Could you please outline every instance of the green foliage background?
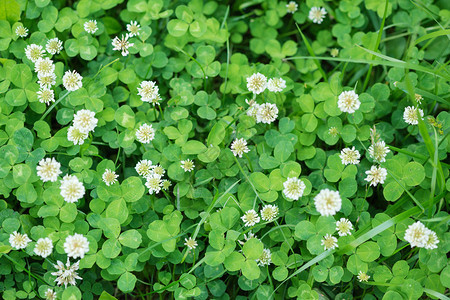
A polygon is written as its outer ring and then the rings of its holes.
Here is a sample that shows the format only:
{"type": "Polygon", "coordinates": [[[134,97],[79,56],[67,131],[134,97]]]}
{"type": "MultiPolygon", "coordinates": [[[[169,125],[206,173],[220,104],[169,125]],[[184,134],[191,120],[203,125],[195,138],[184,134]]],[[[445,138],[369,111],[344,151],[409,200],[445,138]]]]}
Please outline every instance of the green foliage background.
{"type": "Polygon", "coordinates": [[[162,299],[270,299],[418,299],[422,297],[448,299],[450,283],[448,215],[450,183],[447,155],[449,150],[449,35],[450,9],[448,1],[416,0],[386,0],[300,1],[297,13],[287,14],[285,1],[269,1],[57,0],[0,0],[0,291],[3,299],[43,298],[48,287],[54,287],[53,262],[66,259],[63,246],[65,237],[78,231],[89,238],[90,250],[80,263],[82,281],[67,288],[55,287],[60,299],[110,299],[119,298],[152,299],[159,294],[162,299]],[[36,93],[39,89],[33,63],[25,57],[24,48],[31,43],[43,45],[55,36],[64,42],[64,51],[53,57],[57,74],[56,100],[64,94],[60,79],[66,70],[77,70],[83,77],[83,88],[69,94],[51,108],[39,102],[36,93]],[[343,147],[354,146],[363,154],[370,145],[370,128],[374,126],[391,149],[383,166],[389,171],[385,184],[370,188],[363,178],[373,162],[365,157],[359,165],[344,166],[337,155],[343,147]],[[256,99],[276,104],[280,111],[277,122],[270,125],[258,124],[244,112],[252,95],[246,88],[246,78],[256,72],[285,79],[288,87],[281,93],[265,92],[256,99]],[[42,183],[36,173],[36,164],[44,157],[54,157],[61,163],[63,173],[77,174],[88,191],[77,204],[64,202],[59,192],[59,182],[42,183]],[[133,167],[143,158],[162,165],[173,185],[166,194],[150,195],[133,167]],[[80,147],[67,140],[67,130],[75,111],[85,108],[96,112],[99,123],[89,140],[80,147]],[[277,204],[281,212],[275,222],[257,224],[252,230],[260,239],[249,239],[243,246],[237,242],[249,232],[240,219],[244,212],[265,203],[277,204]],[[405,229],[419,219],[438,234],[440,242],[435,250],[411,248],[404,240],[405,229]],[[33,242],[23,251],[12,250],[7,239],[13,231],[25,232],[33,241],[49,235],[56,247],[47,261],[33,254],[33,242]],[[343,199],[342,210],[334,217],[321,217],[314,208],[313,197],[323,188],[337,189],[343,199]],[[128,57],[112,50],[111,39],[125,33],[126,24],[135,19],[142,26],[128,57]],[[353,235],[339,238],[337,249],[324,251],[320,243],[323,235],[335,233],[335,220],[346,216],[354,225],[353,235]],[[156,80],[162,99],[161,110],[141,101],[136,90],[142,80],[156,80]],[[356,86],[362,107],[352,115],[344,114],[337,108],[337,95],[356,86]],[[299,176],[308,186],[302,198],[293,202],[282,195],[284,180],[299,176]],[[420,106],[426,117],[416,126],[406,124],[402,117],[405,106],[414,105],[414,93],[424,96],[420,106]],[[151,123],[157,132],[150,146],[135,141],[135,132],[141,123],[151,123]],[[228,146],[237,136],[247,139],[251,150],[246,157],[235,159],[228,146]],[[328,12],[323,24],[314,24],[307,18],[311,6],[324,6],[328,12]],[[108,187],[101,180],[104,169],[115,169],[121,182],[108,187]],[[255,261],[266,247],[272,251],[272,265],[259,268],[255,261]],[[93,36],[83,30],[84,21],[97,19],[99,29],[93,36]],[[195,172],[185,173],[180,167],[180,161],[187,158],[195,160],[195,172]],[[19,23],[31,30],[24,40],[14,32],[19,23]],[[188,252],[183,239],[194,236],[199,246],[188,252]],[[362,270],[371,276],[369,283],[360,283],[355,276],[362,270]],[[329,135],[329,127],[337,127],[338,136],[329,135]],[[340,49],[337,58],[329,55],[333,48],[340,49]]]}

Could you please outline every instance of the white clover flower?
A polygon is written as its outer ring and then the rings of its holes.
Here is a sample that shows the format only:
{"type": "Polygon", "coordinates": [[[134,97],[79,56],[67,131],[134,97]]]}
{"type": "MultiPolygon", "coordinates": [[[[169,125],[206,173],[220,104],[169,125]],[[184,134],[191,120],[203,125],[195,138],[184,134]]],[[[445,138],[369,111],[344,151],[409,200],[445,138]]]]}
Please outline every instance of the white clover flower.
{"type": "Polygon", "coordinates": [[[330,127],[328,131],[328,134],[334,137],[338,136],[339,134],[339,130],[335,127],[330,127]]]}
{"type": "Polygon", "coordinates": [[[419,94],[416,93],[415,95],[415,99],[420,105],[421,103],[421,102],[423,99],[423,97],[419,94]]]}
{"type": "Polygon", "coordinates": [[[66,202],[71,203],[77,202],[80,199],[84,196],[85,192],[85,188],[82,182],[80,182],[78,178],[74,175],[65,175],[61,181],[61,185],[60,188],[61,192],[60,193],[66,202]]]}
{"type": "Polygon", "coordinates": [[[9,241],[10,245],[17,250],[20,249],[26,248],[29,242],[31,242],[32,241],[28,238],[27,234],[23,234],[19,233],[16,231],[14,231],[11,235],[10,233],[9,241]]]}
{"type": "Polygon", "coordinates": [[[153,81],[144,81],[140,83],[140,87],[136,88],[138,89],[138,95],[141,96],[141,100],[144,102],[149,102],[153,104],[154,106],[156,105],[160,105],[159,100],[161,100],[159,93],[159,89],[155,82],[153,81]]]}
{"type": "Polygon", "coordinates": [[[419,115],[420,114],[422,118],[424,115],[423,110],[412,106],[407,106],[409,107],[406,107],[403,114],[403,118],[405,122],[411,125],[418,125],[419,115]]]}
{"type": "Polygon", "coordinates": [[[73,126],[82,132],[89,133],[90,131],[94,131],[94,130],[98,123],[98,119],[96,118],[95,117],[95,112],[85,109],[84,109],[77,111],[77,112],[74,116],[73,122],[73,126]]]}
{"type": "Polygon", "coordinates": [[[43,103],[48,105],[52,102],[55,102],[54,95],[54,91],[48,88],[42,88],[36,93],[37,95],[37,97],[40,103],[43,103]]]}
{"type": "Polygon", "coordinates": [[[351,222],[347,219],[345,218],[341,218],[340,220],[336,222],[336,229],[338,232],[339,236],[344,236],[351,235],[351,230],[353,230],[353,226],[351,222]]]}
{"type": "Polygon", "coordinates": [[[268,204],[270,205],[265,205],[261,210],[261,217],[263,221],[272,221],[278,216],[279,210],[277,206],[276,205],[272,205],[268,204]]]}
{"type": "Polygon", "coordinates": [[[151,172],[150,174],[154,176],[157,176],[161,178],[165,173],[165,169],[159,164],[151,166],[151,172]]]}
{"type": "Polygon", "coordinates": [[[81,88],[82,86],[82,81],[83,77],[78,73],[75,71],[66,71],[62,79],[63,85],[67,91],[75,91],[81,88]]]}
{"type": "Polygon", "coordinates": [[[35,246],[34,251],[35,254],[44,258],[45,258],[51,254],[53,249],[53,244],[51,239],[47,237],[45,238],[41,238],[37,241],[35,246]]]}
{"type": "Polygon", "coordinates": [[[339,49],[335,48],[334,48],[330,50],[330,55],[333,57],[337,57],[339,54],[339,49]]]}
{"type": "Polygon", "coordinates": [[[298,9],[298,4],[296,2],[292,1],[291,1],[287,4],[286,5],[287,13],[289,13],[294,14],[298,9]]]}
{"type": "Polygon", "coordinates": [[[324,247],[324,250],[334,249],[338,247],[337,240],[337,238],[329,234],[327,234],[323,237],[325,238],[321,240],[321,245],[325,246],[324,247]]]}
{"type": "Polygon", "coordinates": [[[33,62],[35,62],[39,59],[43,57],[44,53],[43,47],[41,45],[31,44],[26,47],[25,52],[26,57],[33,62]]]}
{"type": "Polygon", "coordinates": [[[428,229],[427,234],[427,239],[424,246],[425,249],[435,249],[439,246],[436,245],[439,243],[439,240],[435,232],[431,230],[428,229]]]}
{"type": "Polygon", "coordinates": [[[332,191],[328,189],[323,189],[315,196],[314,201],[316,209],[322,216],[331,216],[336,214],[341,208],[342,201],[338,191],[332,191]]]}
{"type": "Polygon", "coordinates": [[[367,282],[369,280],[370,276],[366,274],[366,272],[359,271],[359,272],[357,276],[359,282],[367,282]]]}
{"type": "Polygon", "coordinates": [[[52,55],[59,54],[63,48],[62,44],[63,45],[62,41],[57,38],[49,39],[46,45],[46,51],[50,54],[52,55]]]}
{"type": "Polygon", "coordinates": [[[265,103],[263,104],[258,106],[258,110],[256,116],[256,122],[259,123],[264,123],[269,124],[275,121],[278,115],[278,109],[276,105],[271,103],[265,103]]]}
{"type": "Polygon", "coordinates": [[[309,18],[312,22],[317,24],[321,24],[325,17],[325,16],[327,13],[325,9],[320,7],[312,7],[310,10],[309,14],[309,18]]]}
{"type": "Polygon", "coordinates": [[[340,94],[338,98],[338,107],[342,112],[353,113],[357,110],[359,109],[361,103],[359,100],[359,96],[353,90],[351,91],[345,91],[340,94]]]}
{"type": "Polygon", "coordinates": [[[127,56],[129,53],[128,48],[133,46],[135,44],[133,43],[129,43],[128,38],[129,40],[130,35],[127,33],[124,38],[123,34],[121,39],[120,40],[117,36],[113,39],[112,44],[114,46],[113,50],[117,51],[121,51],[122,56],[127,56]]]}
{"type": "Polygon", "coordinates": [[[156,194],[160,192],[162,187],[162,182],[161,177],[153,175],[151,175],[146,177],[146,181],[145,185],[148,189],[149,187],[149,194],[151,195],[155,193],[156,194]]]}
{"type": "Polygon", "coordinates": [[[42,76],[49,76],[55,72],[55,65],[54,65],[52,60],[48,58],[40,58],[36,60],[35,65],[35,72],[41,75],[42,76]]]}
{"type": "Polygon", "coordinates": [[[303,194],[306,187],[305,183],[301,180],[297,178],[293,177],[288,177],[286,181],[283,184],[284,188],[283,193],[287,198],[294,200],[298,200],[303,194]]]}
{"type": "Polygon", "coordinates": [[[259,94],[263,92],[266,89],[267,85],[267,79],[263,74],[259,73],[254,73],[254,74],[247,78],[247,89],[255,94],[259,94]]]}
{"type": "Polygon", "coordinates": [[[342,164],[346,165],[351,164],[357,164],[361,161],[359,160],[361,156],[358,150],[355,149],[355,147],[350,148],[344,148],[341,152],[339,156],[342,162],[342,164]]]}
{"type": "Polygon", "coordinates": [[[67,262],[65,266],[64,265],[61,261],[57,260],[57,265],[53,265],[58,271],[50,273],[52,274],[50,275],[57,276],[57,277],[54,281],[59,285],[65,284],[66,289],[68,284],[75,285],[76,285],[76,279],[78,279],[82,280],[82,278],[78,276],[78,273],[76,272],[79,268],[79,261],[70,266],[70,262],[68,257],[67,262]]]}
{"type": "Polygon", "coordinates": [[[376,161],[382,163],[380,162],[384,162],[387,160],[385,158],[390,151],[383,140],[381,140],[374,143],[370,146],[368,150],[369,152],[369,156],[376,161]]]}
{"type": "Polygon", "coordinates": [[[260,218],[256,211],[252,209],[245,212],[245,213],[241,218],[244,223],[244,225],[248,227],[253,226],[258,223],[260,222],[260,218]]]}
{"type": "Polygon", "coordinates": [[[411,244],[411,247],[424,247],[429,238],[429,229],[424,226],[420,221],[417,221],[409,226],[405,232],[405,234],[404,239],[411,244]]]}
{"type": "Polygon", "coordinates": [[[249,102],[251,103],[251,104],[247,110],[247,113],[246,111],[247,116],[253,117],[256,121],[257,117],[260,107],[260,105],[254,102],[252,103],[253,100],[249,102]]]}
{"type": "Polygon", "coordinates": [[[143,177],[149,176],[152,170],[152,161],[150,160],[141,160],[136,164],[135,169],[140,176],[145,176],[143,177]]]}
{"type": "Polygon", "coordinates": [[[28,29],[26,28],[21,24],[17,26],[15,31],[16,35],[23,38],[27,36],[28,34],[28,29]]]}
{"type": "Polygon", "coordinates": [[[41,89],[49,89],[54,85],[56,84],[56,75],[53,73],[47,76],[42,76],[41,74],[37,74],[38,80],[38,82],[36,82],[40,85],[41,89]]]}
{"type": "Polygon", "coordinates": [[[165,179],[163,180],[162,181],[162,190],[163,190],[167,191],[170,187],[172,184],[170,180],[165,179]]]}
{"type": "Polygon", "coordinates": [[[87,137],[88,137],[88,133],[80,131],[79,129],[73,126],[72,126],[68,128],[67,138],[68,140],[73,142],[75,146],[76,145],[82,145],[87,137]]]}
{"type": "Polygon", "coordinates": [[[286,81],[281,78],[272,78],[270,79],[269,79],[267,87],[269,91],[274,92],[282,92],[286,87],[286,81]]]}
{"type": "Polygon", "coordinates": [[[52,289],[48,288],[44,295],[45,295],[46,299],[47,300],[55,300],[57,299],[57,295],[56,294],[52,289]]]}
{"type": "Polygon", "coordinates": [[[68,257],[77,258],[83,258],[85,255],[89,250],[89,242],[86,237],[81,234],[76,233],[73,235],[67,236],[67,237],[64,244],[64,250],[68,257]]]}
{"type": "Polygon", "coordinates": [[[40,159],[39,164],[36,168],[37,172],[37,174],[43,182],[45,182],[49,181],[53,182],[57,181],[58,176],[63,172],[60,170],[61,164],[54,159],[56,158],[46,158],[41,160],[40,159]]]}
{"type": "Polygon", "coordinates": [[[195,166],[193,161],[189,159],[185,159],[187,160],[184,160],[180,162],[181,164],[181,168],[186,172],[191,172],[194,168],[195,166]]]}
{"type": "Polygon", "coordinates": [[[130,24],[127,24],[127,30],[129,33],[130,37],[136,36],[139,35],[140,25],[136,22],[138,21],[131,21],[130,24]]]}
{"type": "Polygon", "coordinates": [[[185,242],[184,245],[188,247],[188,248],[192,250],[196,248],[198,245],[196,241],[196,240],[191,237],[187,238],[185,238],[185,242]]]}
{"type": "Polygon", "coordinates": [[[387,176],[387,171],[385,168],[374,166],[372,166],[371,169],[365,172],[368,176],[364,179],[369,182],[370,182],[370,186],[377,186],[379,183],[383,184],[387,176]]]}
{"type": "Polygon", "coordinates": [[[270,249],[263,249],[263,251],[260,257],[257,259],[256,260],[258,266],[265,266],[270,265],[272,261],[271,260],[271,253],[270,249]]]}
{"type": "Polygon", "coordinates": [[[235,139],[231,145],[231,151],[233,152],[234,156],[238,156],[242,158],[243,153],[247,153],[250,151],[248,147],[247,146],[247,141],[243,138],[239,138],[241,139],[235,139]]]}
{"type": "Polygon", "coordinates": [[[84,30],[87,32],[91,34],[94,34],[98,29],[97,25],[97,21],[95,20],[90,20],[84,23],[84,30]]]}
{"type": "Polygon", "coordinates": [[[107,186],[109,186],[117,182],[118,182],[117,179],[119,176],[119,175],[115,173],[116,172],[109,169],[106,169],[102,176],[102,179],[107,186]]]}
{"type": "Polygon", "coordinates": [[[146,124],[142,124],[136,132],[136,137],[139,142],[146,144],[150,143],[154,138],[155,136],[155,130],[152,126],[150,123],[150,125],[146,124]]]}

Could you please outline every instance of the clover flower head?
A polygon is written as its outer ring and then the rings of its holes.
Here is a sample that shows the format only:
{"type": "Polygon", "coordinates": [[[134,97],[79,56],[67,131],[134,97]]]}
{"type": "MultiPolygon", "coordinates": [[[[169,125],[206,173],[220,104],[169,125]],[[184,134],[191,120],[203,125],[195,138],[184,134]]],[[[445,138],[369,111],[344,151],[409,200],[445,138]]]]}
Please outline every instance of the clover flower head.
{"type": "Polygon", "coordinates": [[[379,140],[378,142],[372,143],[368,150],[370,158],[371,158],[378,162],[385,162],[386,160],[385,158],[390,151],[383,140],[379,140]]]}
{"type": "Polygon", "coordinates": [[[52,60],[48,58],[40,58],[35,61],[35,72],[41,75],[42,76],[49,76],[54,73],[55,69],[55,65],[54,65],[52,60]]]}
{"type": "Polygon", "coordinates": [[[263,74],[259,73],[255,73],[248,77],[247,80],[247,89],[255,94],[259,94],[263,92],[266,89],[267,85],[267,79],[263,74]]]}
{"type": "Polygon", "coordinates": [[[138,141],[144,144],[148,144],[149,143],[154,139],[155,135],[155,130],[150,123],[150,125],[143,123],[136,132],[136,137],[138,141]]]}
{"type": "Polygon", "coordinates": [[[325,9],[320,7],[312,7],[309,12],[309,18],[312,22],[317,24],[321,24],[325,17],[325,16],[327,13],[325,9]]]}
{"type": "Polygon", "coordinates": [[[52,102],[55,102],[54,95],[54,91],[48,88],[42,88],[36,93],[37,95],[37,97],[40,103],[44,103],[48,105],[52,102]]]}
{"type": "Polygon", "coordinates": [[[360,162],[359,160],[361,156],[358,150],[354,149],[356,148],[354,147],[350,148],[344,148],[339,156],[342,162],[342,164],[346,165],[351,164],[357,164],[360,162]]]}
{"type": "Polygon", "coordinates": [[[337,240],[337,238],[327,233],[321,241],[321,245],[325,246],[324,247],[324,250],[334,249],[338,247],[337,240]]]}
{"type": "Polygon", "coordinates": [[[185,242],[184,245],[188,247],[188,248],[192,250],[196,248],[198,245],[196,241],[196,240],[191,237],[187,238],[185,238],[185,242]]]}
{"type": "Polygon", "coordinates": [[[427,239],[424,246],[425,249],[435,249],[439,246],[436,245],[439,243],[439,240],[435,232],[431,230],[428,229],[427,234],[427,239]]]}
{"type": "Polygon", "coordinates": [[[265,103],[258,106],[258,110],[256,116],[256,122],[259,123],[264,123],[269,124],[275,121],[278,115],[278,109],[276,105],[271,103],[265,103]]]}
{"type": "Polygon", "coordinates": [[[172,184],[170,180],[165,179],[163,180],[162,181],[162,190],[167,191],[170,187],[172,184]]]}
{"type": "Polygon", "coordinates": [[[322,216],[330,216],[334,215],[341,209],[342,201],[338,191],[332,191],[328,189],[323,189],[315,196],[314,201],[316,209],[322,216]]]}
{"type": "Polygon", "coordinates": [[[272,261],[271,260],[271,253],[270,249],[263,249],[263,251],[260,257],[257,259],[256,260],[258,266],[266,266],[270,265],[272,261]]]}
{"type": "Polygon", "coordinates": [[[46,300],[56,300],[57,298],[57,294],[52,289],[48,288],[44,295],[45,295],[46,300]]]}
{"type": "Polygon", "coordinates": [[[48,256],[52,253],[53,247],[53,243],[51,239],[47,237],[45,238],[41,238],[37,241],[35,246],[34,251],[35,254],[44,258],[48,256]]]}
{"type": "Polygon", "coordinates": [[[403,114],[403,118],[405,122],[411,125],[417,125],[419,121],[419,113],[421,118],[424,116],[423,110],[415,107],[413,106],[410,106],[406,107],[403,114]]]}
{"type": "Polygon", "coordinates": [[[98,29],[97,25],[97,21],[95,20],[90,20],[84,23],[84,30],[87,32],[91,34],[94,34],[98,29]]]}
{"type": "Polygon", "coordinates": [[[44,53],[44,50],[42,46],[40,45],[35,44],[31,44],[26,47],[25,52],[26,57],[34,63],[35,62],[39,59],[43,57],[44,53]]]}
{"type": "Polygon", "coordinates": [[[14,232],[10,234],[9,241],[10,245],[15,249],[22,249],[26,248],[29,242],[31,242],[31,239],[29,239],[27,234],[23,234],[19,233],[16,231],[14,231],[14,232]]]}
{"type": "Polygon", "coordinates": [[[67,91],[75,91],[81,88],[82,86],[82,81],[83,77],[78,73],[74,70],[72,71],[66,71],[62,79],[63,85],[67,91]]]}
{"type": "Polygon", "coordinates": [[[139,35],[140,26],[137,21],[131,21],[130,24],[127,24],[127,30],[129,33],[130,37],[136,36],[139,35]]]}
{"type": "Polygon", "coordinates": [[[286,4],[287,13],[289,13],[294,14],[298,9],[298,5],[295,1],[291,1],[286,4]]]}
{"type": "Polygon", "coordinates": [[[283,193],[287,198],[294,200],[298,200],[303,194],[306,187],[305,183],[301,180],[298,178],[292,177],[288,177],[286,181],[283,184],[284,188],[283,193]]]}
{"type": "Polygon", "coordinates": [[[58,176],[63,172],[60,170],[61,164],[54,159],[56,158],[46,158],[41,160],[40,159],[39,164],[36,168],[37,172],[37,174],[43,182],[45,182],[49,181],[53,182],[57,181],[58,176]]]}
{"type": "Polygon", "coordinates": [[[425,247],[429,237],[429,229],[424,226],[420,221],[417,221],[409,226],[405,232],[405,234],[404,239],[411,244],[411,247],[425,247]]]}
{"type": "Polygon", "coordinates": [[[152,161],[150,160],[141,160],[136,164],[135,169],[139,175],[144,177],[149,176],[152,170],[152,161]]]}
{"type": "Polygon", "coordinates": [[[387,176],[387,171],[384,167],[377,166],[373,165],[370,170],[366,171],[367,177],[364,179],[370,183],[370,186],[376,186],[380,183],[383,184],[387,176]]]}
{"type": "Polygon", "coordinates": [[[239,138],[241,139],[235,139],[231,145],[231,151],[233,152],[234,156],[238,156],[242,158],[242,156],[244,153],[248,153],[250,151],[248,147],[247,146],[247,141],[243,138],[239,138]]]}
{"type": "Polygon", "coordinates": [[[67,138],[68,140],[73,142],[75,146],[76,145],[82,145],[87,137],[88,137],[88,133],[83,131],[81,131],[77,128],[73,126],[70,126],[67,133],[67,138]]]}
{"type": "Polygon", "coordinates": [[[281,78],[272,78],[270,79],[269,79],[267,87],[269,91],[274,92],[282,92],[286,87],[286,81],[281,78]]]}
{"type": "Polygon", "coordinates": [[[156,105],[160,105],[159,100],[161,100],[159,93],[159,89],[155,82],[153,81],[143,81],[140,83],[140,87],[136,88],[138,89],[138,95],[141,96],[141,100],[144,102],[148,102],[153,104],[154,106],[156,105]]]}
{"type": "Polygon", "coordinates": [[[25,37],[28,35],[28,29],[21,24],[19,24],[16,28],[15,32],[17,36],[24,38],[25,37]]]}
{"type": "Polygon", "coordinates": [[[270,205],[265,205],[261,210],[261,217],[263,221],[272,221],[277,217],[279,212],[279,208],[275,205],[272,205],[268,204],[270,205]]]}
{"type": "Polygon", "coordinates": [[[253,226],[258,223],[260,222],[260,218],[256,211],[252,209],[247,211],[246,211],[244,215],[241,218],[244,223],[244,225],[248,227],[253,226]]]}
{"type": "Polygon", "coordinates": [[[361,102],[360,102],[358,94],[356,94],[353,90],[351,91],[345,91],[340,94],[338,98],[338,107],[342,112],[353,113],[357,110],[359,109],[361,102]]]}
{"type": "Polygon", "coordinates": [[[150,175],[146,177],[146,182],[145,184],[148,189],[149,187],[149,193],[150,195],[159,193],[161,190],[162,186],[162,182],[161,177],[153,175],[150,175]]]}
{"type": "Polygon", "coordinates": [[[58,286],[63,284],[67,288],[68,284],[72,285],[76,285],[76,279],[81,279],[79,280],[83,279],[77,275],[79,274],[76,272],[79,268],[79,261],[71,265],[70,264],[69,258],[67,258],[67,262],[65,265],[60,261],[58,260],[56,265],[53,266],[58,270],[56,272],[52,272],[51,275],[56,276],[55,282],[56,282],[58,286]]]}
{"type": "Polygon", "coordinates": [[[337,57],[339,54],[339,49],[335,48],[334,48],[330,50],[330,55],[333,57],[337,57]]]}
{"type": "Polygon", "coordinates": [[[367,272],[359,271],[358,275],[357,276],[359,282],[368,282],[368,281],[370,277],[370,276],[365,273],[367,272]]]}
{"type": "Polygon", "coordinates": [[[60,192],[65,201],[69,203],[73,203],[76,202],[84,196],[85,192],[85,188],[82,182],[80,182],[78,178],[74,175],[65,175],[61,181],[60,192]]]}
{"type": "Polygon", "coordinates": [[[185,159],[187,160],[183,160],[179,163],[181,163],[181,168],[186,172],[191,172],[194,168],[195,166],[193,161],[189,159],[185,159]]]}
{"type": "Polygon", "coordinates": [[[345,218],[341,218],[340,220],[336,222],[336,229],[338,232],[339,236],[344,236],[351,235],[351,230],[353,230],[353,226],[351,222],[347,219],[345,218]]]}
{"type": "Polygon", "coordinates": [[[115,173],[116,172],[109,169],[106,169],[102,176],[102,179],[104,183],[108,186],[109,186],[119,181],[116,179],[120,176],[119,175],[115,173]]]}
{"type": "Polygon", "coordinates": [[[57,38],[49,39],[46,45],[46,51],[50,54],[54,55],[55,54],[59,54],[60,52],[63,48],[62,43],[63,45],[62,41],[57,38]]]}
{"type": "Polygon", "coordinates": [[[66,238],[64,245],[64,250],[68,257],[76,258],[81,257],[79,258],[83,258],[85,254],[89,251],[89,242],[86,237],[81,234],[76,233],[73,235],[71,235],[66,238]]]}
{"type": "Polygon", "coordinates": [[[38,82],[36,82],[40,85],[41,89],[50,89],[52,86],[56,84],[56,75],[53,73],[49,75],[43,76],[43,75],[38,73],[37,76],[38,78],[38,82]]]}
{"type": "Polygon", "coordinates": [[[78,112],[74,115],[73,122],[73,126],[75,127],[82,132],[88,133],[94,130],[98,123],[98,119],[96,118],[95,117],[95,112],[85,109],[84,109],[77,111],[78,112]]]}
{"type": "Polygon", "coordinates": [[[127,40],[131,37],[128,33],[123,36],[123,34],[121,39],[117,36],[113,39],[112,44],[114,48],[112,49],[116,51],[121,51],[122,56],[127,56],[129,53],[128,48],[133,46],[134,44],[135,43],[131,43],[127,40]]]}

